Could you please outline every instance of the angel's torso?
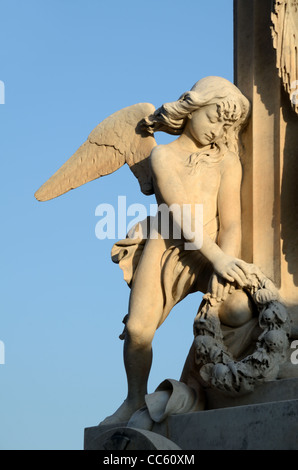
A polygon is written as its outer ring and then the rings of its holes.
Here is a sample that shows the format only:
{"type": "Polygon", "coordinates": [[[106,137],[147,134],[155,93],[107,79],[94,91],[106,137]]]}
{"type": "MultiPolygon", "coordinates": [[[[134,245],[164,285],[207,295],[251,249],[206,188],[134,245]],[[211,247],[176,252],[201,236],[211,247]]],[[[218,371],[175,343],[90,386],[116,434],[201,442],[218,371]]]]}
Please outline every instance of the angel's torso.
{"type": "MultiPolygon", "coordinates": [[[[220,185],[223,163],[221,162],[216,164],[208,165],[204,164],[200,165],[198,169],[189,166],[189,160],[190,154],[186,152],[173,152],[169,144],[163,147],[163,157],[168,167],[169,180],[173,196],[173,201],[178,204],[188,204],[192,205],[199,204],[203,204],[203,209],[204,225],[214,219],[218,214],[218,196],[220,185]],[[178,190],[182,187],[182,191],[178,190]]],[[[157,183],[155,190],[157,204],[167,203],[162,196],[163,192],[163,187],[159,188],[157,183]]]]}

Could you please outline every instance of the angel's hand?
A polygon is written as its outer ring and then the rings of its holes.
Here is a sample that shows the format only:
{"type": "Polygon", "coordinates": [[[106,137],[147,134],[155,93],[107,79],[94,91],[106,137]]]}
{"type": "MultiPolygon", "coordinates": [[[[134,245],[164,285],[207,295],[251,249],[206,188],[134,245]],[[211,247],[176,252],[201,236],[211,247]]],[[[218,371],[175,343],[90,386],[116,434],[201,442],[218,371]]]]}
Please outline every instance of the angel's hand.
{"type": "Polygon", "coordinates": [[[210,296],[218,301],[218,302],[226,300],[227,296],[235,290],[235,285],[229,282],[225,279],[220,276],[216,273],[213,273],[209,281],[208,290],[208,292],[212,295],[210,296]]]}
{"type": "Polygon", "coordinates": [[[239,259],[226,254],[222,253],[222,255],[216,259],[216,260],[213,264],[215,272],[220,276],[231,283],[235,282],[242,288],[250,284],[250,283],[247,277],[250,271],[249,270],[247,263],[239,259]]]}

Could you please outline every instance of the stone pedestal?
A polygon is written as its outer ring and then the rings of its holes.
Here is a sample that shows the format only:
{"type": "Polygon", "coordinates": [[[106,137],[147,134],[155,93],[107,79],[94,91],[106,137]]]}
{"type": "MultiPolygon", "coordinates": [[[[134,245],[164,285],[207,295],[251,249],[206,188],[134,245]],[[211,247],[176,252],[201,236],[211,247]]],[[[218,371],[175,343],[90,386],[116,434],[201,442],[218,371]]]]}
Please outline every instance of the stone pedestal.
{"type": "Polygon", "coordinates": [[[168,424],[168,437],[179,445],[181,449],[212,450],[298,450],[298,423],[297,418],[298,400],[294,400],[266,403],[213,410],[170,417],[168,424]]]}
{"type": "Polygon", "coordinates": [[[298,450],[298,379],[285,379],[266,383],[256,389],[254,393],[238,398],[229,397],[222,395],[219,400],[213,392],[208,392],[208,407],[213,409],[192,413],[173,415],[161,424],[154,424],[150,431],[125,427],[125,422],[118,426],[98,426],[85,429],[85,439],[84,446],[85,450],[179,450],[298,450]]]}

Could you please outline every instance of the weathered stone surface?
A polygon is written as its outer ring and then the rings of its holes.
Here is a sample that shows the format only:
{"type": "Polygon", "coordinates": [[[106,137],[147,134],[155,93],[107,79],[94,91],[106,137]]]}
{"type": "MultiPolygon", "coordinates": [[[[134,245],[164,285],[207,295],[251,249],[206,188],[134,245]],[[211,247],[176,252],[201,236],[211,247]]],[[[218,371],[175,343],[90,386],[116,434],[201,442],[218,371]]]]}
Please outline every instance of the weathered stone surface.
{"type": "Polygon", "coordinates": [[[180,450],[180,447],[165,437],[159,434],[144,430],[127,427],[120,427],[118,426],[102,432],[101,427],[90,428],[85,430],[85,437],[84,450],[120,450],[124,451],[143,450],[180,450]]]}
{"type": "MultiPolygon", "coordinates": [[[[288,379],[267,382],[263,384],[252,393],[238,398],[234,398],[223,395],[219,396],[218,392],[208,391],[206,410],[169,416],[166,421],[154,424],[152,431],[137,429],[140,433],[137,439],[135,427],[133,432],[123,423],[117,427],[113,425],[104,425],[92,427],[85,429],[85,449],[103,448],[103,443],[109,441],[107,445],[114,445],[109,439],[114,435],[121,435],[133,441],[130,445],[140,450],[150,449],[152,444],[166,449],[175,448],[166,446],[175,445],[183,450],[258,450],[298,450],[298,379],[288,379]],[[167,438],[170,442],[158,439],[158,436],[167,438]],[[145,438],[150,440],[145,444],[145,438]]],[[[124,445],[118,439],[118,446],[125,445],[125,439],[123,438],[124,445]]]]}
{"type": "Polygon", "coordinates": [[[168,437],[179,445],[184,450],[194,449],[201,450],[298,450],[298,422],[297,418],[298,410],[298,400],[294,400],[268,403],[205,411],[170,417],[168,423],[168,437]]]}
{"type": "MultiPolygon", "coordinates": [[[[276,66],[279,52],[274,49],[271,34],[271,23],[272,0],[257,1],[235,0],[235,82],[252,104],[251,118],[242,135],[242,147],[241,158],[243,170],[242,193],[242,257],[247,261],[257,264],[267,276],[271,278],[279,289],[281,297],[288,303],[293,321],[292,337],[297,336],[298,328],[298,252],[297,248],[298,230],[297,218],[292,215],[297,212],[298,202],[297,182],[298,168],[297,150],[298,144],[298,117],[293,109],[289,97],[285,91],[276,66]]],[[[291,55],[290,49],[285,49],[283,54],[291,55]]],[[[293,3],[282,0],[279,4],[293,3]]],[[[293,14],[298,18],[297,10],[293,14]]],[[[292,27],[290,33],[294,33],[292,27]]]]}
{"type": "Polygon", "coordinates": [[[240,406],[256,404],[298,399],[298,379],[294,378],[281,380],[276,380],[265,382],[255,388],[254,392],[238,397],[232,397],[227,394],[221,393],[212,389],[206,390],[207,400],[206,405],[206,409],[214,409],[240,406]]]}

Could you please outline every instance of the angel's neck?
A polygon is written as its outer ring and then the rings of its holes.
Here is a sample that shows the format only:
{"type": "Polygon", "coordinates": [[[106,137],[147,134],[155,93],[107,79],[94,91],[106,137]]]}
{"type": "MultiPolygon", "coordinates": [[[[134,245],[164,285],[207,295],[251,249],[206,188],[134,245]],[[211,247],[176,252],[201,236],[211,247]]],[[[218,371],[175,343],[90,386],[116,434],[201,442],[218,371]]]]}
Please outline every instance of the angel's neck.
{"type": "Polygon", "coordinates": [[[210,145],[206,146],[203,146],[195,140],[190,132],[186,129],[184,131],[176,140],[177,145],[185,152],[189,153],[190,154],[203,151],[209,149],[210,145]]]}

